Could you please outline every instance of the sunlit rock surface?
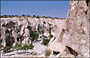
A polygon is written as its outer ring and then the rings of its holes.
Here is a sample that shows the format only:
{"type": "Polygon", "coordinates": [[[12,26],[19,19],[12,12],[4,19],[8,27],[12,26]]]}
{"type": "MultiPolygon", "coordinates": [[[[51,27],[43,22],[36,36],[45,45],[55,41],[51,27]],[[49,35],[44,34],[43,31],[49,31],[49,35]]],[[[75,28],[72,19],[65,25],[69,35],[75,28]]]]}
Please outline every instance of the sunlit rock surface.
{"type": "MultiPolygon", "coordinates": [[[[60,30],[63,26],[65,23],[65,19],[63,18],[64,19],[60,18],[62,19],[50,18],[44,18],[28,17],[15,17],[11,18],[1,18],[1,31],[2,29],[1,33],[1,37],[2,43],[1,41],[1,46],[4,47],[10,46],[13,47],[17,45],[18,44],[16,43],[21,44],[22,48],[24,45],[26,45],[30,46],[31,43],[33,45],[33,49],[29,49],[29,50],[33,50],[33,52],[29,51],[25,50],[27,51],[21,50],[21,53],[19,50],[16,52],[15,53],[13,52],[17,50],[15,48],[15,50],[12,48],[11,47],[12,51],[11,49],[12,52],[10,52],[3,54],[3,53],[2,51],[2,56],[3,58],[5,54],[6,56],[4,57],[14,57],[12,56],[18,57],[22,56],[23,57],[28,54],[29,56],[30,54],[30,57],[36,56],[37,57],[45,57],[45,52],[46,48],[49,43],[47,40],[52,40],[53,38],[56,39],[56,38],[60,32],[60,30]],[[47,41],[42,40],[44,39],[47,41]],[[44,42],[45,44],[45,45],[43,44],[44,42]],[[15,42],[10,42],[13,41],[15,42]],[[13,54],[15,55],[12,55],[13,54]]],[[[25,48],[25,47],[23,48],[24,50],[25,48]]],[[[61,49],[63,49],[62,47],[61,49]]]]}
{"type": "Polygon", "coordinates": [[[80,2],[76,1],[70,1],[70,6],[68,16],[66,22],[66,33],[64,35],[64,41],[63,42],[68,46],[69,46],[78,52],[78,54],[80,54],[85,57],[89,57],[89,52],[86,52],[89,50],[89,30],[90,28],[89,27],[90,23],[89,25],[90,21],[90,18],[88,18],[89,13],[89,9],[90,5],[87,6],[86,1],[78,1],[80,2]],[[87,56],[86,54],[87,53],[87,56]]]}
{"type": "MultiPolygon", "coordinates": [[[[3,51],[1,51],[1,57],[63,57],[61,58],[68,57],[89,57],[89,35],[90,29],[89,31],[90,23],[90,4],[89,0],[78,1],[70,0],[69,7],[69,9],[66,20],[64,19],[48,18],[44,18],[40,17],[42,18],[30,17],[21,17],[5,18],[1,18],[1,39],[0,44],[1,42],[0,47],[2,48],[6,46],[14,46],[18,43],[22,45],[22,46],[27,45],[29,45],[31,47],[34,47],[31,49],[25,50],[25,47],[23,48],[24,50],[13,50],[13,48],[9,49],[13,52],[3,53],[3,51]],[[48,40],[49,42],[47,45],[48,40]],[[30,44],[34,45],[32,46],[30,44]]],[[[29,47],[27,46],[25,46],[27,47],[29,47]]]]}
{"type": "MultiPolygon", "coordinates": [[[[60,43],[61,42],[66,46],[71,47],[67,49],[71,50],[73,50],[69,52],[72,54],[72,55],[80,57],[80,55],[83,57],[89,57],[89,39],[90,41],[89,36],[90,30],[89,32],[90,28],[89,27],[90,23],[89,25],[90,21],[90,9],[89,11],[90,3],[89,5],[90,2],[87,2],[86,4],[86,1],[85,0],[81,1],[76,1],[72,0],[74,1],[71,0],[69,6],[69,10],[68,15],[66,19],[65,28],[62,28],[66,31],[63,33],[62,34],[63,29],[57,38],[56,37],[56,41],[55,39],[51,44],[51,46],[53,42],[55,44],[53,45],[54,47],[56,43],[60,43]],[[87,3],[88,3],[88,7],[87,4],[87,3]]],[[[58,49],[61,47],[57,47],[58,49]]],[[[55,50],[53,49],[52,49],[53,51],[55,50]]],[[[69,54],[68,56],[70,56],[69,54]]]]}

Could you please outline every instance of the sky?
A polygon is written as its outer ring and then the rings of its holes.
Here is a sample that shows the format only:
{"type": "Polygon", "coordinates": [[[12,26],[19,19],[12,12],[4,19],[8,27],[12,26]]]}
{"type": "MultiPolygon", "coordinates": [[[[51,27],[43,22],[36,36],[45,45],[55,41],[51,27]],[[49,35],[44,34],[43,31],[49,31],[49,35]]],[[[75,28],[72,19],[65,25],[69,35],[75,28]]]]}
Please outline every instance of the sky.
{"type": "Polygon", "coordinates": [[[64,18],[68,15],[67,14],[69,7],[69,1],[1,1],[1,15],[20,15],[24,14],[25,15],[29,15],[34,16],[32,15],[46,16],[55,17],[64,18]]]}

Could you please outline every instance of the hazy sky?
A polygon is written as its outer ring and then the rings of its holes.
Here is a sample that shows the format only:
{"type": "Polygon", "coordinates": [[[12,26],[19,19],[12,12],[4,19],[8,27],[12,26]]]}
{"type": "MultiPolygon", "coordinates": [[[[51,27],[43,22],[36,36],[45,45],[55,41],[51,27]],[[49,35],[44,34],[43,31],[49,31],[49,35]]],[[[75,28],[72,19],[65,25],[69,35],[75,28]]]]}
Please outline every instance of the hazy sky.
{"type": "Polygon", "coordinates": [[[34,15],[45,16],[58,17],[59,17],[63,18],[67,16],[67,14],[69,6],[69,1],[1,1],[1,15],[20,15],[24,14],[25,15],[32,15],[30,16],[34,15]]]}

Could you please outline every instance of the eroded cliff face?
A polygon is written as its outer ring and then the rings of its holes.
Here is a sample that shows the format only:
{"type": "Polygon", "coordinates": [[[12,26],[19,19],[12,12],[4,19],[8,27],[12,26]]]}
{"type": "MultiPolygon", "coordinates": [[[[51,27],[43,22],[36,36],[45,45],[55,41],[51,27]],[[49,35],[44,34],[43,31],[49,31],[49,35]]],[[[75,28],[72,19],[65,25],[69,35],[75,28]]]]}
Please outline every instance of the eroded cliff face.
{"type": "Polygon", "coordinates": [[[63,43],[67,46],[71,47],[73,49],[79,53],[77,54],[81,54],[83,56],[88,57],[89,55],[89,33],[90,33],[89,29],[90,29],[89,27],[90,23],[89,25],[90,21],[89,10],[90,5],[87,5],[86,1],[84,0],[82,1],[70,1],[69,10],[66,22],[66,26],[65,31],[63,38],[63,43]]]}
{"type": "MultiPolygon", "coordinates": [[[[40,44],[34,42],[40,41],[38,42],[41,43],[43,38],[45,39],[49,39],[50,40],[48,46],[47,50],[45,51],[44,49],[44,54],[47,54],[44,56],[57,57],[82,57],[80,56],[85,57],[89,57],[89,44],[90,36],[89,38],[90,34],[90,4],[89,0],[85,0],[81,1],[70,0],[68,15],[66,19],[66,20],[55,19],[47,18],[23,18],[25,17],[17,18],[18,17],[12,18],[2,18],[1,21],[1,39],[4,40],[0,43],[2,43],[2,46],[8,46],[8,45],[12,46],[12,44],[19,42],[23,45],[24,44],[31,44],[32,41],[31,41],[33,37],[35,38],[33,39],[37,39],[33,41],[33,42],[35,46],[34,46],[36,50],[38,50],[37,54],[41,52],[39,51],[46,47],[44,47],[40,48],[40,44]],[[39,34],[38,39],[36,35],[35,37],[31,35],[29,35],[35,32],[37,34],[39,34]],[[49,34],[50,36],[52,33],[53,37],[54,38],[49,38],[49,34]],[[38,49],[35,47],[39,47],[38,49]]],[[[34,33],[33,35],[35,35],[34,33]]]]}
{"type": "Polygon", "coordinates": [[[66,19],[66,21],[65,26],[64,24],[62,29],[59,30],[61,30],[58,37],[49,45],[49,47],[52,53],[54,52],[52,51],[59,52],[57,55],[61,54],[60,55],[61,57],[64,56],[70,57],[71,55],[71,57],[76,56],[80,57],[81,56],[85,57],[89,57],[89,37],[90,33],[89,35],[90,29],[89,31],[90,27],[89,29],[90,23],[89,25],[90,21],[90,12],[89,8],[90,6],[89,1],[85,0],[81,1],[77,0],[79,1],[70,0],[69,8],[68,15],[66,19]],[[59,47],[56,47],[57,46],[59,47]]]}
{"type": "Polygon", "coordinates": [[[18,42],[24,44],[30,44],[32,41],[33,40],[35,39],[41,41],[42,43],[43,39],[43,38],[48,39],[52,38],[50,37],[56,38],[60,28],[64,26],[63,25],[65,21],[64,19],[59,19],[45,18],[38,18],[26,17],[28,18],[24,17],[14,17],[12,18],[1,18],[1,38],[2,42],[1,42],[4,47],[9,45],[10,46],[14,45],[13,44],[18,42]],[[13,38],[13,43],[12,41],[13,38]]]}

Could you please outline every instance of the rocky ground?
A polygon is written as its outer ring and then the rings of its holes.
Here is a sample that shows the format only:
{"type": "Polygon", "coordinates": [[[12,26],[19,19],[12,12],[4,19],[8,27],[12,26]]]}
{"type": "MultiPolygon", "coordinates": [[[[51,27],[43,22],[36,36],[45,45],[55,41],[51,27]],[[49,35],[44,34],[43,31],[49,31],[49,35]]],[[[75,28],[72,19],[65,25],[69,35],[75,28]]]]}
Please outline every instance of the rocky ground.
{"type": "Polygon", "coordinates": [[[80,57],[89,58],[89,43],[90,37],[89,39],[90,25],[90,4],[89,0],[85,0],[81,1],[77,0],[79,1],[70,1],[69,5],[69,9],[68,14],[66,19],[49,18],[35,17],[24,17],[26,16],[21,17],[5,18],[1,18],[1,32],[0,37],[1,35],[0,42],[0,46],[1,56],[2,58],[7,57],[49,57],[62,57],[60,58],[67,57],[72,57],[76,58],[80,57]]]}

